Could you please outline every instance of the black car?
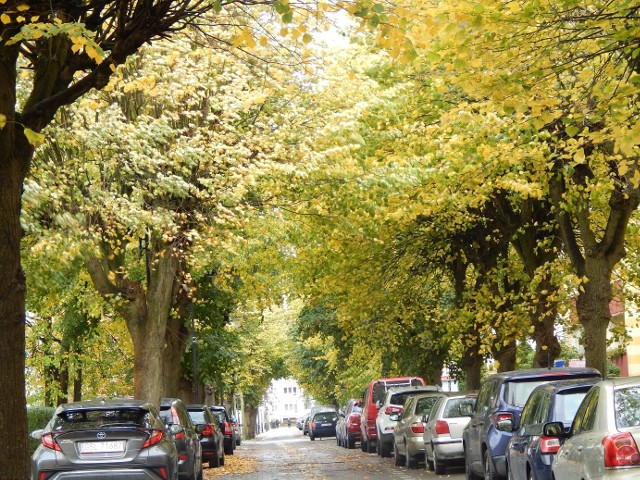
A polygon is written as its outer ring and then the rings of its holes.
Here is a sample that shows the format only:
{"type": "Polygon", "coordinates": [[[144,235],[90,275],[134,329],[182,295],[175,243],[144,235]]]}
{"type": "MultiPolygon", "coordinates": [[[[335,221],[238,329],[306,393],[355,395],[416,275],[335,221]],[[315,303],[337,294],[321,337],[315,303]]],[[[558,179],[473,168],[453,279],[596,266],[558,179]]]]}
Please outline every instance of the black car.
{"type": "Polygon", "coordinates": [[[578,378],[601,378],[600,372],[592,368],[563,367],[565,368],[541,368],[503,372],[489,376],[483,381],[471,419],[463,431],[466,476],[468,480],[493,480],[506,478],[507,474],[506,452],[509,442],[514,432],[514,428],[519,422],[522,410],[530,394],[537,386],[551,381],[578,378]]]}
{"type": "Polygon", "coordinates": [[[309,424],[309,436],[312,441],[317,438],[328,437],[336,437],[336,427],[338,419],[338,413],[335,411],[324,411],[315,413],[310,417],[309,424]]]}
{"type": "Polygon", "coordinates": [[[221,429],[218,417],[212,414],[207,405],[197,404],[188,404],[186,406],[190,416],[200,436],[200,441],[202,449],[202,460],[209,463],[209,467],[216,467],[223,466],[225,462],[224,443],[224,435],[221,429]]]}
{"type": "Polygon", "coordinates": [[[178,471],[180,479],[191,480],[201,480],[203,477],[203,471],[201,447],[198,433],[191,419],[184,403],[180,399],[165,398],[161,399],[160,414],[166,424],[171,428],[178,453],[178,471]]]}
{"type": "MultiPolygon", "coordinates": [[[[33,480],[53,478],[57,480],[87,478],[103,479],[108,478],[139,478],[176,480],[178,473],[178,454],[172,435],[153,405],[145,401],[126,399],[102,399],[64,404],[58,407],[45,428],[32,433],[32,437],[40,440],[41,444],[33,454],[31,473],[33,480]]],[[[172,431],[178,432],[178,428],[172,427],[172,431]]]]}
{"type": "Polygon", "coordinates": [[[237,443],[236,440],[236,436],[229,416],[224,406],[208,406],[212,414],[217,415],[224,435],[224,452],[228,455],[233,455],[237,443]]]}

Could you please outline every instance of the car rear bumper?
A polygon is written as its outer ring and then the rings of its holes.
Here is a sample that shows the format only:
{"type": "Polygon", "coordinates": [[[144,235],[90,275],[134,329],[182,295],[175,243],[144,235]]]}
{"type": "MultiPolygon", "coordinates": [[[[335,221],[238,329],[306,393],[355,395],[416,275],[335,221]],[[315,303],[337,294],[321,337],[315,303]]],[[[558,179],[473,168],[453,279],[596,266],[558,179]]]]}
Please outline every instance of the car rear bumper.
{"type": "MultiPolygon", "coordinates": [[[[55,472],[52,476],[47,476],[47,480],[84,480],[88,479],[95,480],[111,480],[115,478],[125,480],[163,480],[162,476],[150,469],[141,469],[114,468],[110,469],[91,469],[55,472]]],[[[39,472],[33,472],[33,478],[38,478],[39,472]]]]}
{"type": "Polygon", "coordinates": [[[439,459],[453,461],[460,461],[464,460],[464,453],[463,444],[461,439],[450,439],[442,440],[434,439],[432,442],[433,449],[436,453],[439,459]]]}
{"type": "Polygon", "coordinates": [[[424,439],[420,436],[420,437],[408,437],[406,440],[406,444],[407,454],[413,457],[425,452],[424,439]]]}

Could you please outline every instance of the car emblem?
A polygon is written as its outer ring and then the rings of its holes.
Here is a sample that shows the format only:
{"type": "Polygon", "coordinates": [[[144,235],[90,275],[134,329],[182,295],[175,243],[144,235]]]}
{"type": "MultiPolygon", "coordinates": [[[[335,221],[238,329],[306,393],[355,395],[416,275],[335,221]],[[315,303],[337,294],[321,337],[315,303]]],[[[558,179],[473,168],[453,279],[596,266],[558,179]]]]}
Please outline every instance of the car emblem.
{"type": "Polygon", "coordinates": [[[104,432],[98,432],[97,434],[97,438],[100,439],[105,439],[106,437],[106,433],[104,432]]]}

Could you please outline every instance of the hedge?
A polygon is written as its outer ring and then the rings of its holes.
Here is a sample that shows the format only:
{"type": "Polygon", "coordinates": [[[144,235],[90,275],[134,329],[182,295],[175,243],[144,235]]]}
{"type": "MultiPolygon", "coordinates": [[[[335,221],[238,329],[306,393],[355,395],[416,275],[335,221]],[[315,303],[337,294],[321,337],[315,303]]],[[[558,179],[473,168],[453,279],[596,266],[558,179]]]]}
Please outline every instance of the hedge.
{"type": "Polygon", "coordinates": [[[40,442],[30,437],[30,435],[34,430],[41,429],[45,427],[55,412],[55,407],[33,406],[29,406],[27,409],[27,422],[28,428],[30,453],[32,454],[40,443],[40,442]]]}

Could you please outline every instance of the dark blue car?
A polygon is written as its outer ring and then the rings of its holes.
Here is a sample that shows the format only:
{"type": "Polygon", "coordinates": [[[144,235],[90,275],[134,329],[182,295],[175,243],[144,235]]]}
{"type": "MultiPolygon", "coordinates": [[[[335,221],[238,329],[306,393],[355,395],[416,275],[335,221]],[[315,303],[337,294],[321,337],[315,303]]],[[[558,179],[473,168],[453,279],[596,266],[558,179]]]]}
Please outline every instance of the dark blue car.
{"type": "Polygon", "coordinates": [[[328,437],[336,437],[336,426],[338,418],[338,415],[336,411],[315,412],[310,418],[309,423],[309,436],[312,441],[317,438],[328,437]]]}
{"type": "Polygon", "coordinates": [[[503,372],[488,376],[483,382],[471,420],[463,432],[463,443],[465,455],[466,480],[495,480],[507,478],[507,466],[506,455],[509,442],[514,433],[514,427],[519,424],[522,410],[531,392],[539,385],[552,381],[577,378],[585,379],[590,378],[601,379],[601,374],[596,369],[590,368],[565,367],[548,369],[543,368],[503,372]]]}
{"type": "Polygon", "coordinates": [[[523,409],[519,427],[510,441],[507,457],[507,463],[510,480],[552,480],[551,465],[554,457],[561,445],[562,439],[556,436],[545,435],[543,431],[544,425],[550,422],[563,422],[565,431],[569,431],[574,418],[582,400],[598,379],[578,379],[574,380],[558,381],[536,387],[531,394],[523,409]]]}

